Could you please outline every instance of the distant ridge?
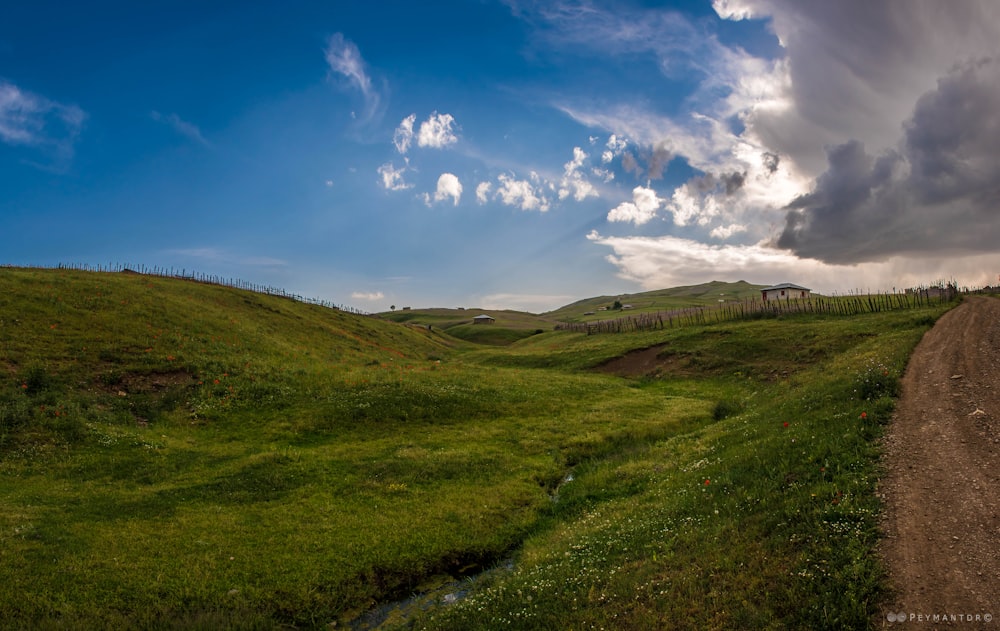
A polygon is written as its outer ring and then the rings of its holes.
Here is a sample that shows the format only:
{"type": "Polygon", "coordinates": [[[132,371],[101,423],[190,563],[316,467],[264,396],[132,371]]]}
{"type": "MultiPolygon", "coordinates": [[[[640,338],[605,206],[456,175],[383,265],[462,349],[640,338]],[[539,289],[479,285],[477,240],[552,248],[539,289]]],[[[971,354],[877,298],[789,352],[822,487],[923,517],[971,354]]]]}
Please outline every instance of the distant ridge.
{"type": "Polygon", "coordinates": [[[714,305],[722,301],[737,301],[749,298],[759,297],[759,291],[767,285],[755,285],[743,280],[732,282],[714,280],[706,283],[650,291],[631,294],[607,295],[580,300],[541,315],[560,321],[577,321],[588,318],[592,311],[595,315],[601,308],[610,309],[616,301],[623,306],[627,305],[637,311],[651,311],[714,305]]]}

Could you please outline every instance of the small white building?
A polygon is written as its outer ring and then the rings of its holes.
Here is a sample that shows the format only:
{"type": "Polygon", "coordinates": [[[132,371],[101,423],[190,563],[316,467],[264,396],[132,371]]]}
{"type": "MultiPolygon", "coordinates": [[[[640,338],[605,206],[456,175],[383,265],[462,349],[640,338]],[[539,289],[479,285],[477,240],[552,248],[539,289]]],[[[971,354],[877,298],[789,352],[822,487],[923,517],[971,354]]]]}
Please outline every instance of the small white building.
{"type": "Polygon", "coordinates": [[[473,324],[494,324],[496,319],[486,314],[481,314],[473,317],[473,324]]]}
{"type": "Polygon", "coordinates": [[[790,283],[784,283],[773,286],[764,288],[761,291],[763,301],[776,300],[789,300],[808,299],[811,293],[810,289],[790,283]]]}

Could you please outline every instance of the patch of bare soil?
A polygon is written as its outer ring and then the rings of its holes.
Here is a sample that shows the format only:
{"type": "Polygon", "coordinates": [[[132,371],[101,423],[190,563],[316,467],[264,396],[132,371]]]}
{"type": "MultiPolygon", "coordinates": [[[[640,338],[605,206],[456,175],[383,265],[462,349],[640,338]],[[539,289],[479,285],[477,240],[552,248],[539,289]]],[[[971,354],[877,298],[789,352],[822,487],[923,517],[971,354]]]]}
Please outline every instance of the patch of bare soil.
{"type": "Polygon", "coordinates": [[[114,383],[105,385],[108,391],[126,394],[142,394],[157,393],[180,387],[190,387],[196,382],[196,378],[184,369],[178,369],[169,371],[146,373],[126,373],[120,376],[114,383]]]}
{"type": "Polygon", "coordinates": [[[666,345],[657,345],[648,348],[631,351],[622,356],[609,360],[596,369],[602,372],[627,377],[644,376],[660,371],[665,363],[665,359],[661,355],[666,345]]]}
{"type": "Polygon", "coordinates": [[[879,486],[885,506],[883,527],[886,535],[879,550],[889,570],[893,594],[875,622],[876,628],[973,628],[1000,629],[1000,441],[1000,299],[970,296],[960,306],[945,314],[918,344],[903,378],[901,395],[885,440],[886,475],[879,486]]]}

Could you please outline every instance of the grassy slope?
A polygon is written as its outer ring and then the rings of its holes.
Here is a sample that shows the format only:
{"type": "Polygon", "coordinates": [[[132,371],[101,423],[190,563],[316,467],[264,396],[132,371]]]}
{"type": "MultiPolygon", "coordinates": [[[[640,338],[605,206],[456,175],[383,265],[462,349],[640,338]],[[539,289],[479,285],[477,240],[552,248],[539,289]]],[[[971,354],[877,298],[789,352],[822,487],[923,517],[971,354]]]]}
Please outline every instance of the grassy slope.
{"type": "Polygon", "coordinates": [[[446,331],[449,335],[470,342],[495,346],[505,346],[536,334],[540,331],[551,331],[556,323],[552,319],[524,312],[509,310],[455,309],[434,308],[387,312],[378,315],[390,321],[435,328],[446,331]],[[472,319],[479,314],[487,314],[495,318],[495,323],[486,325],[473,324],[472,319]]]}
{"type": "Polygon", "coordinates": [[[641,393],[601,376],[467,365],[432,332],[233,290],[142,276],[0,269],[0,473],[3,477],[0,518],[0,581],[9,587],[0,598],[0,620],[33,627],[65,618],[86,627],[147,627],[178,619],[185,626],[312,624],[353,615],[374,601],[412,590],[426,579],[492,562],[517,544],[551,508],[549,494],[571,465],[586,457],[608,453],[630,437],[661,437],[707,414],[706,402],[641,393]]]}
{"type": "Polygon", "coordinates": [[[815,628],[864,625],[878,603],[880,574],[871,553],[875,538],[875,439],[891,408],[892,388],[914,343],[944,307],[846,318],[802,317],[624,335],[545,333],[502,348],[450,348],[438,333],[232,290],[141,276],[0,269],[0,574],[0,627],[47,626],[213,628],[268,628],[283,622],[307,627],[350,618],[370,605],[496,561],[524,542],[515,571],[492,577],[460,605],[426,612],[417,625],[438,628],[494,628],[500,619],[522,628],[582,627],[815,628]],[[657,379],[624,379],[587,370],[629,350],[662,345],[663,370],[657,379]],[[570,470],[574,481],[557,486],[570,470]]]}
{"type": "Polygon", "coordinates": [[[619,314],[619,312],[597,312],[598,308],[603,306],[610,308],[617,299],[623,304],[631,304],[634,310],[627,313],[664,311],[699,306],[715,306],[722,300],[730,301],[751,298],[759,298],[761,285],[752,285],[744,281],[731,282],[714,281],[698,285],[686,286],[618,296],[603,296],[581,300],[543,315],[561,321],[572,322],[613,317],[619,314]],[[596,312],[592,317],[583,315],[592,311],[596,312]]]}

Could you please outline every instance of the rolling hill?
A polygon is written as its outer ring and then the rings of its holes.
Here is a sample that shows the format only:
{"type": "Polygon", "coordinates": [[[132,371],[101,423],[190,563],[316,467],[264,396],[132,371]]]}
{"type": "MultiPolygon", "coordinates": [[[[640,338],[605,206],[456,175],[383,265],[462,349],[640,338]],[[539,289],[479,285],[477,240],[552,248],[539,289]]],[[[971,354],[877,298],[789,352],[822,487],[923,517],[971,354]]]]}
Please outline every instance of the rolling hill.
{"type": "Polygon", "coordinates": [[[629,313],[665,311],[690,307],[714,306],[724,301],[737,301],[759,297],[762,286],[750,284],[744,281],[731,282],[714,281],[704,284],[613,296],[601,296],[583,299],[549,312],[538,314],[508,310],[458,309],[443,308],[407,309],[380,313],[380,317],[388,320],[438,328],[457,338],[476,343],[498,346],[505,346],[543,331],[550,331],[561,322],[580,322],[617,317],[621,312],[610,310],[616,301],[629,306],[629,313]],[[474,325],[471,320],[480,313],[495,317],[495,323],[491,325],[474,325]]]}
{"type": "MultiPolygon", "coordinates": [[[[134,274],[0,268],[0,585],[0,628],[179,629],[383,628],[490,629],[506,619],[512,628],[862,628],[881,610],[884,586],[878,559],[878,441],[909,352],[950,302],[888,302],[877,312],[794,314],[603,336],[545,329],[552,315],[495,312],[497,325],[469,325],[453,311],[397,312],[402,323],[199,282],[134,274]],[[499,336],[474,345],[460,336],[499,336]],[[508,344],[504,330],[528,337],[508,344]]],[[[627,298],[650,309],[712,300],[735,287],[713,284],[634,295],[627,298]]],[[[601,301],[566,306],[566,316],[601,301]]]]}
{"type": "Polygon", "coordinates": [[[612,314],[601,312],[600,308],[611,309],[616,300],[623,305],[631,305],[633,312],[666,311],[690,307],[713,306],[721,302],[738,301],[760,297],[760,290],[764,285],[753,285],[744,281],[729,282],[713,281],[703,284],[612,296],[601,296],[581,300],[544,314],[545,317],[567,322],[574,322],[611,317],[612,314]]]}

